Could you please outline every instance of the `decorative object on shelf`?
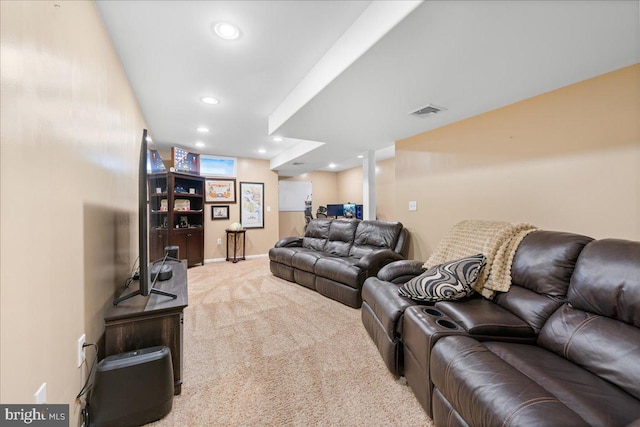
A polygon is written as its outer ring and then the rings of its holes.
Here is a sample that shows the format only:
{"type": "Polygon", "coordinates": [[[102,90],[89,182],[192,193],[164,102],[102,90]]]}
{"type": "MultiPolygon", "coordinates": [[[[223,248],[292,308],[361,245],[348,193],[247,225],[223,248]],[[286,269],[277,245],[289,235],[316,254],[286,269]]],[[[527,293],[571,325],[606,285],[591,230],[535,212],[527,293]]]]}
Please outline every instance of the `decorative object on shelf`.
{"type": "Polygon", "coordinates": [[[211,206],[211,219],[214,220],[225,219],[229,219],[229,206],[227,205],[225,206],[211,206]]]}
{"type": "Polygon", "coordinates": [[[245,228],[264,228],[264,183],[246,182],[240,182],[240,221],[244,229],[245,228]]]}
{"type": "Polygon", "coordinates": [[[236,203],[236,179],[229,179],[209,178],[205,180],[205,203],[236,203]]]}
{"type": "Polygon", "coordinates": [[[172,147],[172,171],[199,175],[200,171],[200,163],[199,154],[193,153],[181,148],[177,147],[172,147]]]}
{"type": "Polygon", "coordinates": [[[176,199],[174,203],[174,210],[177,211],[190,211],[190,200],[182,199],[176,199]]]}
{"type": "Polygon", "coordinates": [[[242,224],[238,223],[239,222],[234,222],[229,226],[229,230],[233,231],[237,231],[242,230],[243,227],[242,224]]]}
{"type": "Polygon", "coordinates": [[[234,157],[229,157],[206,155],[202,154],[200,157],[200,173],[202,176],[229,177],[237,177],[237,159],[234,157]]]}

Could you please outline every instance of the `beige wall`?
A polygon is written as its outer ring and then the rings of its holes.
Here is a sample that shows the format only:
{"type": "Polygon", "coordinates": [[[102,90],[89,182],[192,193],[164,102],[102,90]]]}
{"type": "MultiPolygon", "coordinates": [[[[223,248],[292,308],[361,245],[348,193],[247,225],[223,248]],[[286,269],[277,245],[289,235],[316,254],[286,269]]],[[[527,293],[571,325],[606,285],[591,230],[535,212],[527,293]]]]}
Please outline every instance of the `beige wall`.
{"type": "Polygon", "coordinates": [[[336,173],[337,185],[337,192],[334,203],[347,203],[347,202],[359,204],[363,203],[363,167],[357,167],[342,171],[336,173]]]}
{"type": "MultiPolygon", "coordinates": [[[[320,206],[325,206],[330,203],[335,203],[339,200],[336,197],[338,191],[337,176],[335,172],[329,172],[315,171],[292,177],[281,177],[280,180],[299,181],[310,181],[312,184],[312,211],[314,218],[316,210],[320,206]]],[[[279,238],[294,236],[302,236],[304,233],[304,224],[305,226],[304,212],[279,212],[279,238]]]]}
{"type": "MultiPolygon", "coordinates": [[[[395,212],[396,211],[395,188],[395,158],[388,159],[376,162],[375,180],[376,192],[376,213],[377,219],[382,220],[393,221],[397,220],[395,212]]],[[[363,204],[363,169],[361,166],[342,171],[337,173],[338,189],[338,200],[347,201],[359,204],[363,204]]]]}
{"type": "Polygon", "coordinates": [[[376,212],[378,220],[394,221],[398,220],[396,213],[396,195],[395,162],[395,158],[390,158],[376,163],[376,212]]]}
{"type": "Polygon", "coordinates": [[[264,214],[266,226],[262,229],[246,229],[246,255],[255,255],[266,254],[279,238],[278,199],[278,174],[270,170],[269,160],[238,158],[236,187],[237,195],[237,203],[230,205],[230,220],[211,220],[211,205],[206,204],[205,221],[205,261],[210,260],[225,258],[226,254],[226,235],[225,231],[232,222],[240,222],[240,182],[255,182],[264,183],[265,210],[264,214]],[[222,238],[222,245],[217,244],[217,238],[222,238]]]}
{"type": "MultiPolygon", "coordinates": [[[[311,181],[313,194],[313,216],[319,206],[325,206],[331,203],[342,203],[350,202],[362,205],[363,199],[363,185],[362,166],[338,172],[324,172],[316,171],[293,177],[283,177],[279,180],[311,181]]],[[[391,158],[376,163],[376,206],[378,220],[395,220],[395,159],[391,158]]],[[[303,235],[305,222],[303,212],[280,212],[279,224],[280,228],[280,238],[303,235]]]]}
{"type": "Polygon", "coordinates": [[[86,332],[88,342],[95,342],[103,332],[103,312],[113,296],[115,287],[124,280],[137,254],[137,175],[140,140],[145,122],[93,2],[1,1],[0,5],[1,27],[1,117],[1,220],[0,377],[0,402],[5,403],[34,403],[34,394],[43,382],[47,382],[47,402],[71,404],[72,425],[78,418],[79,407],[74,403],[86,370],[76,367],[77,339],[86,332]]]}
{"type": "Polygon", "coordinates": [[[424,260],[450,227],[462,219],[485,219],[532,223],[540,228],[581,233],[597,238],[612,237],[640,240],[640,86],[640,65],[635,65],[563,88],[490,112],[397,142],[396,147],[396,206],[398,217],[412,232],[410,257],[424,260]],[[418,202],[417,212],[408,212],[407,205],[411,199],[418,202]]]}

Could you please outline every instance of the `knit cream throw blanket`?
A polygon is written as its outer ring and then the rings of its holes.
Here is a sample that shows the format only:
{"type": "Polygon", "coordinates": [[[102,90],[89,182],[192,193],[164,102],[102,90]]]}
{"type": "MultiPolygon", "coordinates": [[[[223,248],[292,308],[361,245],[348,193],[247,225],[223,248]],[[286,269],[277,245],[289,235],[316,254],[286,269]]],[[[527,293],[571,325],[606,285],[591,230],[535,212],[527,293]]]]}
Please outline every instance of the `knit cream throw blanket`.
{"type": "Polygon", "coordinates": [[[511,283],[511,266],[517,248],[526,235],[535,230],[534,226],[522,223],[516,224],[505,222],[495,221],[465,220],[455,225],[438,245],[435,251],[424,264],[424,268],[429,268],[436,265],[481,253],[485,256],[487,263],[473,288],[487,298],[493,298],[495,291],[504,292],[508,291],[511,283]]]}

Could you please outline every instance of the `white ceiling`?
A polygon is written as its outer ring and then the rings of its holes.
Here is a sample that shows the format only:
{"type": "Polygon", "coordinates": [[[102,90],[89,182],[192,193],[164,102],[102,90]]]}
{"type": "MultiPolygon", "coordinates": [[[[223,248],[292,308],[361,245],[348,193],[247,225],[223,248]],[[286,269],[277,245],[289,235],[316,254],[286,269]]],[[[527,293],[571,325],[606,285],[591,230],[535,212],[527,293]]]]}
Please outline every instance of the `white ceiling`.
{"type": "Polygon", "coordinates": [[[341,170],[361,164],[356,155],[379,149],[378,158],[392,156],[394,141],[632,64],[640,62],[640,10],[639,1],[430,1],[424,2],[306,1],[97,1],[97,5],[155,140],[160,147],[180,146],[196,152],[230,156],[271,159],[272,167],[282,175],[295,175],[312,170],[341,170]],[[210,31],[212,22],[229,21],[240,27],[241,37],[233,42],[220,39],[210,31]],[[416,118],[407,114],[430,103],[448,108],[434,117],[416,118]],[[199,98],[208,95],[221,99],[218,105],[204,105],[199,98]],[[282,143],[272,142],[268,128],[275,135],[286,137],[282,143]],[[351,39],[360,43],[360,49],[345,50],[351,39]],[[198,125],[212,129],[208,136],[196,132],[198,125]],[[207,144],[202,150],[193,145],[199,140],[207,144]],[[338,69],[335,58],[345,57],[338,69]],[[337,163],[334,169],[327,168],[330,162],[337,163]]]}

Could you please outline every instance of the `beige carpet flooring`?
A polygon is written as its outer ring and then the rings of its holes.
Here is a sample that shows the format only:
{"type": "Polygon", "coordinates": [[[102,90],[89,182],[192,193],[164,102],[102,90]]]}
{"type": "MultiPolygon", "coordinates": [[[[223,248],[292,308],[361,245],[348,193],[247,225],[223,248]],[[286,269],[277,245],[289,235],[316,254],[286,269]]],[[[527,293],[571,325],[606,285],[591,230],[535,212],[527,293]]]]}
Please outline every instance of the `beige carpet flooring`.
{"type": "Polygon", "coordinates": [[[184,376],[181,396],[175,396],[172,412],[153,426],[281,426],[285,425],[356,426],[433,426],[408,387],[396,380],[388,371],[362,324],[359,310],[355,310],[298,285],[271,276],[266,256],[236,263],[220,262],[188,269],[189,307],[185,310],[184,331],[184,376]]]}

